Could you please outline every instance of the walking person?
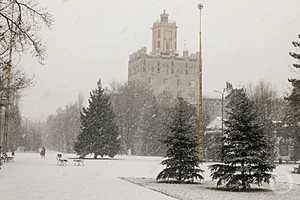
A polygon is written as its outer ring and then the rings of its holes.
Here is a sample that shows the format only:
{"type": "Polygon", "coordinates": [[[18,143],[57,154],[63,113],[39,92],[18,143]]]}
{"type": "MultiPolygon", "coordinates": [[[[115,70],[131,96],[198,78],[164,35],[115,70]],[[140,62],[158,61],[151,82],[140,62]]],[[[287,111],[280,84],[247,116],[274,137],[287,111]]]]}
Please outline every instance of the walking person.
{"type": "Polygon", "coordinates": [[[0,168],[1,170],[2,160],[2,146],[0,144],[0,168]]]}
{"type": "Polygon", "coordinates": [[[44,158],[45,159],[46,150],[44,146],[41,148],[40,154],[41,158],[44,158]]]}

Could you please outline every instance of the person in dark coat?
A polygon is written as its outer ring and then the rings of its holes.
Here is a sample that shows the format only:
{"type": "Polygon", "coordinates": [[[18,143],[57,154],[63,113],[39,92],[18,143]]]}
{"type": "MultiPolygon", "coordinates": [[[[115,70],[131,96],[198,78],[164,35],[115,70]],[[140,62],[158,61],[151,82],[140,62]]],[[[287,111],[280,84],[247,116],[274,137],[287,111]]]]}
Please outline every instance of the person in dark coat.
{"type": "Polygon", "coordinates": [[[44,146],[43,146],[40,152],[41,158],[45,158],[46,150],[44,146]]]}

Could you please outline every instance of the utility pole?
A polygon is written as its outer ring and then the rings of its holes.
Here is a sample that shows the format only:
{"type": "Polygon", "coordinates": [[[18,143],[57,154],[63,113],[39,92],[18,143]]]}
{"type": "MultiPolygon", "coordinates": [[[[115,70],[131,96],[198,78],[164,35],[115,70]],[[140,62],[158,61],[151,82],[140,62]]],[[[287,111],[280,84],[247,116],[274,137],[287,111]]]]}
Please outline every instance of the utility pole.
{"type": "Polygon", "coordinates": [[[222,116],[222,118],[221,121],[222,119],[221,126],[222,132],[222,136],[224,136],[224,94],[225,90],[223,90],[222,94],[222,98],[221,102],[222,100],[221,105],[222,103],[221,108],[222,109],[221,111],[222,115],[221,113],[222,116]]]}
{"type": "MultiPolygon", "coordinates": [[[[3,71],[1,70],[2,71],[0,75],[1,79],[1,85],[2,91],[0,91],[0,155],[2,155],[2,150],[4,134],[3,127],[3,121],[4,117],[3,115],[4,111],[3,113],[4,99],[4,84],[3,80],[4,78],[3,71]]],[[[1,67],[3,70],[4,66],[1,66],[1,67]]]]}
{"type": "Polygon", "coordinates": [[[1,81],[0,85],[1,83],[0,87],[2,88],[0,92],[0,156],[2,152],[3,140],[4,135],[3,132],[4,132],[3,129],[3,118],[4,120],[3,112],[4,114],[3,108],[5,103],[4,100],[5,102],[4,95],[5,95],[4,92],[4,71],[5,65],[3,66],[2,62],[0,67],[1,67],[0,79],[1,81]]]}
{"type": "Polygon", "coordinates": [[[203,4],[199,3],[201,4],[198,4],[198,8],[200,12],[200,21],[199,42],[199,58],[198,77],[198,104],[197,108],[198,126],[198,139],[199,149],[198,147],[199,153],[199,158],[200,160],[204,160],[204,134],[203,107],[202,85],[202,40],[202,36],[201,23],[203,4]]]}

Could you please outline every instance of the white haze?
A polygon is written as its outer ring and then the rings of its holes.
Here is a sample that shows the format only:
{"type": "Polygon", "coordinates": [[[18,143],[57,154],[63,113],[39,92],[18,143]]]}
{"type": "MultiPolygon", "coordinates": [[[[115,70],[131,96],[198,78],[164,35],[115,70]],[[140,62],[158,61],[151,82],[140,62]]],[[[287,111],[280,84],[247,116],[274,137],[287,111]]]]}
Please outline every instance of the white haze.
{"type": "MultiPolygon", "coordinates": [[[[171,19],[176,20],[178,27],[178,46],[180,53],[185,46],[191,52],[196,51],[198,47],[199,15],[197,7],[198,0],[113,0],[109,1],[93,0],[44,0],[40,2],[57,18],[52,30],[43,30],[41,36],[47,45],[48,57],[45,66],[41,66],[31,57],[25,57],[21,63],[21,67],[31,76],[35,76],[35,86],[25,91],[21,103],[22,114],[28,118],[43,120],[58,108],[75,101],[79,93],[83,93],[86,99],[90,90],[95,87],[97,79],[101,78],[105,86],[112,80],[127,81],[127,69],[128,55],[142,46],[146,46],[151,50],[151,27],[153,22],[158,19],[163,9],[167,10],[171,19]]],[[[216,0],[204,0],[203,21],[204,81],[205,95],[216,97],[214,90],[222,88],[227,80],[236,85],[263,80],[270,81],[283,95],[288,87],[287,79],[291,74],[289,67],[292,62],[287,53],[292,49],[291,41],[295,39],[299,33],[300,5],[299,0],[238,0],[228,0],[224,1],[216,0]]]]}

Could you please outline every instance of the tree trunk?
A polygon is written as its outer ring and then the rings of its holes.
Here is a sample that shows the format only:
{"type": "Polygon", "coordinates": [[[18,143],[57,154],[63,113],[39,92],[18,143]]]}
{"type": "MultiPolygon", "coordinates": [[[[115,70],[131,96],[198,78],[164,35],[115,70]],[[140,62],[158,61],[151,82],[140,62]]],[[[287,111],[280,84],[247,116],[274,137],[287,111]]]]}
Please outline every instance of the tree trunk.
{"type": "Polygon", "coordinates": [[[245,190],[247,189],[245,178],[244,163],[243,161],[241,164],[242,168],[241,172],[242,176],[242,189],[245,190]]]}

